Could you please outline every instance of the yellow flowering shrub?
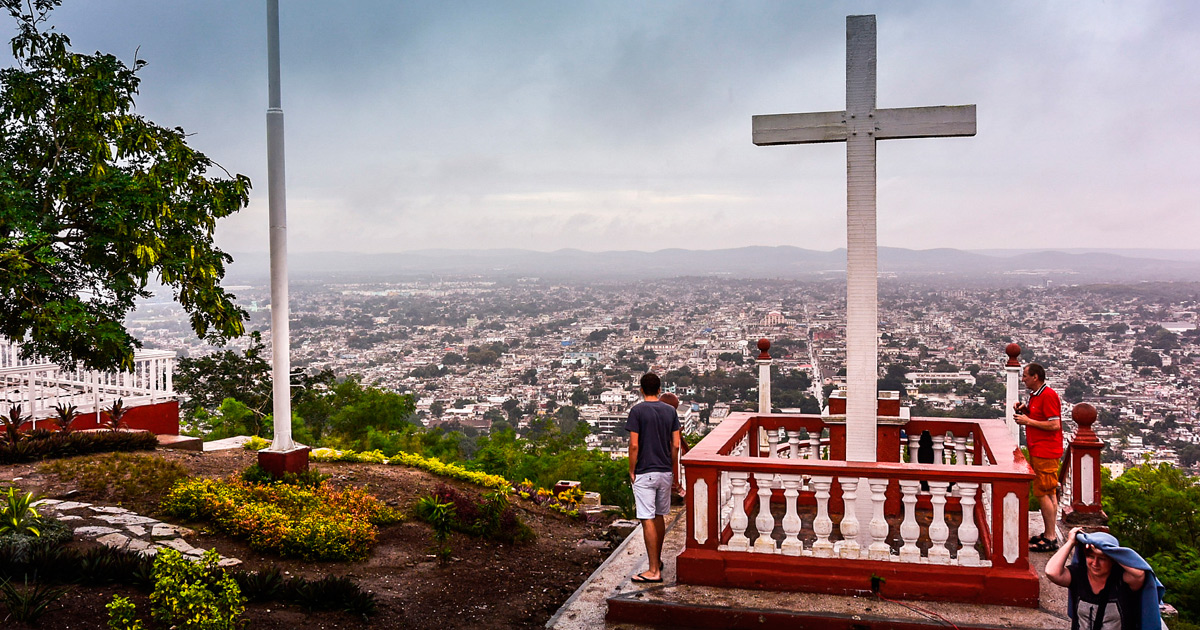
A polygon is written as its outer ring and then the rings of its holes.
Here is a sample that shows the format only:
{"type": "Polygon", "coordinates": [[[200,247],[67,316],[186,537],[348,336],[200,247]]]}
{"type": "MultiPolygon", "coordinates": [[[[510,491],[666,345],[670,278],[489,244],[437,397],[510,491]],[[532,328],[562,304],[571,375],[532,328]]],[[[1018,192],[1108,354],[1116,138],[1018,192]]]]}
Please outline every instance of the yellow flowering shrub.
{"type": "Polygon", "coordinates": [[[315,488],[278,483],[266,485],[251,484],[236,478],[223,480],[194,478],[177,483],[162,501],[162,508],[167,514],[192,521],[203,521],[228,534],[246,539],[252,548],[308,560],[360,560],[366,557],[376,538],[378,525],[398,521],[397,512],[385,506],[373,496],[359,489],[335,489],[325,483],[315,488]]]}

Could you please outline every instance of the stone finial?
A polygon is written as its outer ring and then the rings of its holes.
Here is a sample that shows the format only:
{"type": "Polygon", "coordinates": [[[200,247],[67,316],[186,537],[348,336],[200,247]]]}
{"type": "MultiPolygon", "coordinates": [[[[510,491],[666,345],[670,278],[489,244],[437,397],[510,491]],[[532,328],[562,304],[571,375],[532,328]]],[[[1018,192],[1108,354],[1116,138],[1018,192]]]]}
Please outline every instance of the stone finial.
{"type": "Polygon", "coordinates": [[[760,351],[760,355],[756,359],[761,361],[770,360],[772,359],[768,352],[771,344],[767,338],[760,338],[757,343],[757,346],[760,351]]]}
{"type": "Polygon", "coordinates": [[[1091,427],[1097,419],[1097,411],[1093,405],[1086,403],[1078,403],[1072,409],[1072,418],[1079,428],[1071,440],[1072,448],[1083,448],[1088,447],[1101,448],[1103,444],[1096,435],[1091,427]]]}
{"type": "Polygon", "coordinates": [[[1072,412],[1072,419],[1082,428],[1090,428],[1097,418],[1097,411],[1091,404],[1085,403],[1079,403],[1074,406],[1072,412]]]}
{"type": "Polygon", "coordinates": [[[1006,346],[1005,351],[1008,357],[1008,362],[1006,363],[1006,367],[1016,367],[1020,366],[1019,358],[1021,351],[1021,347],[1016,343],[1010,343],[1006,346]]]}

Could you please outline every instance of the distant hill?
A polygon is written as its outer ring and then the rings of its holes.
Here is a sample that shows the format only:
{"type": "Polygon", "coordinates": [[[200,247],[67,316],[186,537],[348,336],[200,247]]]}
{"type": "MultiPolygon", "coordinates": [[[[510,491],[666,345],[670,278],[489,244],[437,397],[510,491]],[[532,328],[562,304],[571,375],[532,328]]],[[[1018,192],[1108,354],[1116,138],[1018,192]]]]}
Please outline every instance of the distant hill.
{"type": "MultiPolygon", "coordinates": [[[[757,246],[715,250],[666,249],[654,252],[622,251],[589,252],[575,249],[541,252],[515,249],[463,250],[435,249],[383,254],[366,254],[341,252],[293,253],[288,263],[293,281],[374,280],[437,276],[540,277],[550,279],[639,279],[685,276],[710,276],[760,278],[835,278],[845,274],[845,250],[817,251],[788,246],[766,247],[757,246]]],[[[948,248],[924,250],[882,247],[879,251],[879,272],[902,277],[936,276],[965,279],[1028,282],[1041,278],[1062,282],[1200,281],[1200,250],[1168,250],[1165,256],[1155,257],[1153,250],[1112,250],[1051,251],[1010,250],[966,251],[948,248]]],[[[229,279],[260,280],[268,276],[268,259],[266,253],[236,254],[229,279]]]]}

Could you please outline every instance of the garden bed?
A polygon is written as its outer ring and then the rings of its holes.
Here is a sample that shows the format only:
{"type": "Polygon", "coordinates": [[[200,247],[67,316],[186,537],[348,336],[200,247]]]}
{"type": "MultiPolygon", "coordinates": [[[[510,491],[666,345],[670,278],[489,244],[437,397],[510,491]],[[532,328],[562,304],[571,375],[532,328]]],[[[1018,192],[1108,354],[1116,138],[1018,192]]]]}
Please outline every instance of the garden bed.
{"type": "MultiPolygon", "coordinates": [[[[605,558],[578,542],[599,537],[603,523],[587,524],[520,500],[512,502],[520,517],[538,535],[534,541],[516,546],[454,534],[450,561],[442,565],[430,552],[432,542],[430,526],[414,520],[380,527],[376,545],[364,562],[312,562],[279,558],[254,551],[247,543],[222,534],[201,532],[188,541],[197,546],[217,549],[223,556],[241,558],[250,571],[277,565],[289,575],[319,578],[328,575],[346,575],[378,596],[378,612],[368,623],[340,612],[308,612],[295,605],[250,604],[247,614],[251,628],[283,629],[308,628],[539,628],[605,558]]],[[[389,506],[406,509],[443,482],[465,493],[482,494],[487,490],[471,484],[449,480],[406,467],[371,464],[313,463],[313,469],[331,475],[334,486],[364,488],[389,506]]],[[[155,517],[160,494],[152,490],[129,496],[123,488],[82,487],[38,470],[39,463],[0,466],[0,481],[19,477],[18,486],[53,497],[77,491],[71,499],[121,506],[155,517]]],[[[44,628],[105,628],[104,605],[115,591],[130,597],[142,608],[147,595],[127,587],[77,587],[53,605],[40,624],[44,628]]],[[[179,463],[195,476],[224,477],[239,473],[257,461],[254,453],[232,450],[206,453],[157,452],[150,455],[179,463]]]]}

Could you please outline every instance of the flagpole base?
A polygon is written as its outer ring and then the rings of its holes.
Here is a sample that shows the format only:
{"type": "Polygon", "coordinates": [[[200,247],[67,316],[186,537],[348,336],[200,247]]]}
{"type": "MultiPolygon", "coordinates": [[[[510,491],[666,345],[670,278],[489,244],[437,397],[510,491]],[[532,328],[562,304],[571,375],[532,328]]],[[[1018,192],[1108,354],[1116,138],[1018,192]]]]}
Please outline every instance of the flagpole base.
{"type": "Polygon", "coordinates": [[[287,451],[262,450],[258,452],[258,462],[259,466],[274,476],[279,477],[286,473],[299,473],[309,471],[309,460],[308,456],[311,449],[307,447],[298,447],[287,451]]]}

